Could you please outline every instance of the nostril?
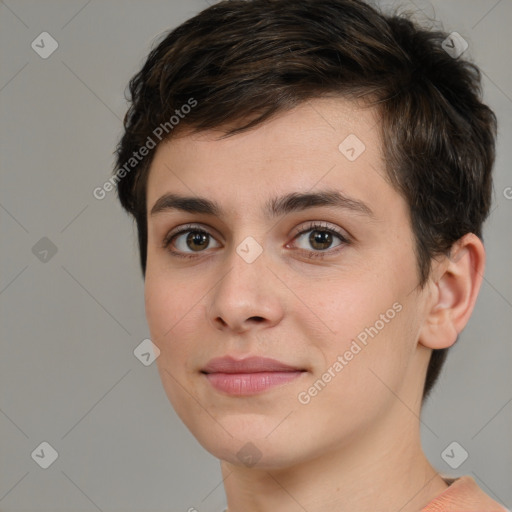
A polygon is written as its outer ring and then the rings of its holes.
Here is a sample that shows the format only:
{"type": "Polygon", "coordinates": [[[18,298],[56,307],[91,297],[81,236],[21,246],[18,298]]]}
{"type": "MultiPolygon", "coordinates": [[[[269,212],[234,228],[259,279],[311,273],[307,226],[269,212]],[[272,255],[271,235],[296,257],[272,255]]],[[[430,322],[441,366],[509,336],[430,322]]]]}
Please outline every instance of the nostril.
{"type": "Polygon", "coordinates": [[[228,324],[220,317],[219,318],[218,316],[217,321],[220,322],[223,327],[227,327],[228,324]]]}

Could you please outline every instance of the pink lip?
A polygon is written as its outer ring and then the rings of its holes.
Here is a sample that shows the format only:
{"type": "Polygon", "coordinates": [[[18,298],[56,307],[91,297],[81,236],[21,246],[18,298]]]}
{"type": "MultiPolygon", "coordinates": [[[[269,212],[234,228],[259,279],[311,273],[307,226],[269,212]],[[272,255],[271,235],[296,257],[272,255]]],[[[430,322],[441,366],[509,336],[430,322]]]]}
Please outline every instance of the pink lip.
{"type": "Polygon", "coordinates": [[[273,359],[258,357],[250,357],[241,360],[237,360],[230,356],[212,359],[202,370],[210,384],[218,390],[231,395],[243,396],[259,393],[276,386],[284,384],[300,376],[306,370],[291,366],[273,359]]]}
{"type": "Polygon", "coordinates": [[[291,366],[274,359],[254,356],[239,360],[229,356],[211,359],[203,369],[202,367],[202,372],[207,373],[244,373],[267,372],[277,372],[300,371],[301,368],[291,366]]]}

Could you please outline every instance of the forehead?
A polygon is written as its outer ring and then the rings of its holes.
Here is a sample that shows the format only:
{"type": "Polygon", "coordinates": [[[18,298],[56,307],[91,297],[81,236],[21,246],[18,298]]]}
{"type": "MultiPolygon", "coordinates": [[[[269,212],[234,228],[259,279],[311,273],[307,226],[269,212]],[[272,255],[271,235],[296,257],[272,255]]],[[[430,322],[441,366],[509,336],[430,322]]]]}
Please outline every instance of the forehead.
{"type": "Polygon", "coordinates": [[[237,204],[265,203],[270,196],[295,192],[304,192],[324,188],[335,188],[348,195],[362,195],[372,203],[383,199],[382,192],[395,193],[385,179],[385,165],[382,154],[379,117],[375,109],[341,98],[322,98],[308,101],[248,131],[221,139],[225,132],[219,129],[195,133],[184,131],[158,147],[150,169],[147,186],[147,205],[149,212],[162,193],[170,192],[216,198],[235,209],[237,204]]]}

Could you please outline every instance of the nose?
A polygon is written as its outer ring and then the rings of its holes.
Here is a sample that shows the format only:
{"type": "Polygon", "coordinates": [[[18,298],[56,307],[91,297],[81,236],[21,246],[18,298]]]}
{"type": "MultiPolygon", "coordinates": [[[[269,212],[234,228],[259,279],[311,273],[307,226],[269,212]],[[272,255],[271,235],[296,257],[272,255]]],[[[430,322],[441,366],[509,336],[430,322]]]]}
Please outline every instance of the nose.
{"type": "Polygon", "coordinates": [[[269,268],[270,260],[263,251],[256,260],[249,262],[239,255],[234,248],[230,257],[225,259],[226,264],[219,282],[208,296],[210,303],[207,308],[208,321],[217,329],[240,334],[251,329],[263,329],[278,324],[282,318],[284,310],[283,303],[284,294],[282,285],[269,268]]]}

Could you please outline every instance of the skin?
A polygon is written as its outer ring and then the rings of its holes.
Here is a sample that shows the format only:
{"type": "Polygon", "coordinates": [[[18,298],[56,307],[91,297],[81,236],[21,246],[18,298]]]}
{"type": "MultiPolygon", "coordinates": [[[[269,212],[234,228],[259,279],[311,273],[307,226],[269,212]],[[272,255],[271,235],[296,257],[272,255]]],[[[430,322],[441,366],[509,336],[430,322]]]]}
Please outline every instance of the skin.
{"type": "Polygon", "coordinates": [[[218,129],[195,134],[187,130],[158,147],[150,169],[147,187],[148,225],[148,254],[145,287],[146,314],[153,342],[160,350],[157,365],[166,394],[180,418],[205,449],[220,459],[229,512],[360,510],[409,512],[419,510],[448,486],[422,452],[419,423],[422,390],[431,349],[451,346],[469,318],[480,286],[485,254],[479,238],[469,233],[454,246],[451,257],[435,259],[428,284],[418,288],[418,271],[407,203],[386,180],[377,112],[343,98],[314,99],[247,132],[221,140],[218,129]],[[199,371],[212,358],[229,354],[239,359],[251,355],[270,357],[307,370],[297,379],[254,396],[232,397],[215,390],[199,371]],[[269,219],[264,214],[264,204],[271,198],[293,192],[315,192],[332,188],[368,205],[374,215],[328,206],[315,207],[269,219]],[[397,303],[402,309],[355,355],[307,405],[298,401],[298,394],[309,389],[350,347],[353,340],[397,303]],[[218,202],[225,212],[218,216],[169,210],[150,215],[154,203],[165,193],[204,197],[218,202]],[[322,250],[307,241],[312,229],[297,238],[297,232],[308,229],[308,221],[318,221],[328,228],[338,228],[350,242],[344,244],[333,234],[331,246],[322,250]],[[189,222],[211,234],[206,248],[186,242],[187,233],[180,235],[169,248],[162,247],[166,235],[189,222]],[[364,142],[366,149],[355,161],[349,161],[337,147],[351,133],[364,142]],[[254,262],[248,264],[235,250],[250,235],[264,250],[254,262]],[[236,455],[242,447],[254,457],[249,464],[236,455]],[[172,255],[171,249],[194,255],[189,260],[172,255]],[[307,257],[322,251],[324,259],[307,257]]]}

